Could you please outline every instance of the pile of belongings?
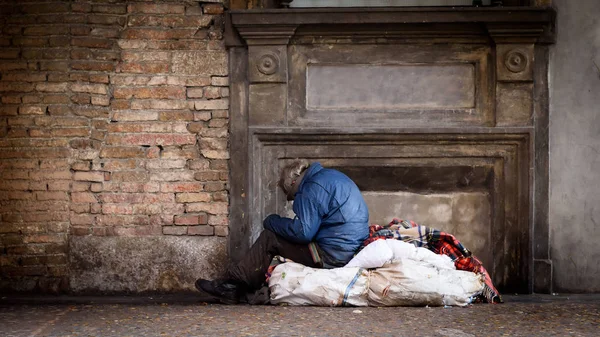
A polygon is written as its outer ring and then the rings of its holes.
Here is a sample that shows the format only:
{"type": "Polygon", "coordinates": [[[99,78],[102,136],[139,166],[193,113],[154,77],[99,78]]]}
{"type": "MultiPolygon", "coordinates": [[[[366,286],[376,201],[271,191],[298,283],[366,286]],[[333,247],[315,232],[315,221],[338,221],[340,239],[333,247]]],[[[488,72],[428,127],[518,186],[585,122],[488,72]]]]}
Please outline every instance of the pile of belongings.
{"type": "Polygon", "coordinates": [[[493,284],[489,275],[478,259],[451,235],[410,221],[394,219],[388,226],[371,225],[369,238],[365,241],[361,250],[344,268],[320,269],[310,268],[278,256],[274,258],[267,275],[271,304],[331,306],[464,306],[476,302],[501,303],[502,299],[493,284]]]}

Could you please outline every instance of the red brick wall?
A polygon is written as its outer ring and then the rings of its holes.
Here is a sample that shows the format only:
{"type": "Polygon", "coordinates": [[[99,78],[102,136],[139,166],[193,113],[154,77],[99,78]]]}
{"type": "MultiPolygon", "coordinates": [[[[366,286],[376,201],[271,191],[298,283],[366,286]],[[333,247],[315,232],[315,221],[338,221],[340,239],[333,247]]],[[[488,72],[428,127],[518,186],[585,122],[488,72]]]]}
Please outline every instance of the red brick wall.
{"type": "Polygon", "coordinates": [[[68,240],[70,236],[140,236],[185,235],[228,236],[228,79],[227,56],[222,39],[223,7],[219,0],[201,1],[33,1],[0,2],[0,173],[0,290],[68,291],[69,266],[68,240]]]}

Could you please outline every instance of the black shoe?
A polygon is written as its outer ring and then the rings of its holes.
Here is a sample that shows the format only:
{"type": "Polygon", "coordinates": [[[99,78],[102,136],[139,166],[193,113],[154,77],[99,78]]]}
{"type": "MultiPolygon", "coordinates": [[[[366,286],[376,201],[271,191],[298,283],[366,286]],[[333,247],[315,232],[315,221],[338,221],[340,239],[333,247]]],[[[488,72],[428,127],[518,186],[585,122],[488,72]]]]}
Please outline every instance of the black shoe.
{"type": "Polygon", "coordinates": [[[195,287],[200,291],[207,293],[219,299],[219,301],[225,304],[239,304],[241,296],[245,293],[244,287],[239,283],[231,280],[227,280],[219,279],[211,281],[203,279],[198,279],[195,283],[195,287]]]}

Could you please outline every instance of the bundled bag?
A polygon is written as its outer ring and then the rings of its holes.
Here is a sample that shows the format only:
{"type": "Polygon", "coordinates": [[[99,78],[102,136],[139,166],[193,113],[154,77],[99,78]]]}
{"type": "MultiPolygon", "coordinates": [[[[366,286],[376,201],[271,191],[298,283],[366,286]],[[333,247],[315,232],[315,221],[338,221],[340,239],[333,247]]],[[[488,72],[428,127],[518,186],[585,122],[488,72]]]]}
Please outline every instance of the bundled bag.
{"type": "Polygon", "coordinates": [[[367,306],[369,272],[365,269],[359,268],[314,269],[294,262],[286,262],[277,266],[272,270],[269,280],[270,300],[272,304],[306,305],[325,306],[367,306]]]}
{"type": "Polygon", "coordinates": [[[484,292],[476,299],[477,302],[498,303],[503,303],[502,299],[499,293],[495,287],[489,274],[480,261],[452,235],[430,227],[419,225],[412,221],[397,219],[393,219],[387,226],[371,225],[369,229],[369,238],[363,243],[363,247],[367,247],[377,241],[385,239],[393,239],[410,243],[417,247],[424,247],[436,254],[448,256],[453,262],[456,269],[472,272],[483,275],[485,280],[484,292]]]}
{"type": "Polygon", "coordinates": [[[461,306],[468,305],[474,296],[481,294],[484,288],[484,276],[475,273],[456,270],[452,261],[446,256],[437,255],[424,248],[418,248],[397,240],[379,240],[364,248],[345,268],[327,269],[315,269],[292,262],[287,262],[277,265],[270,273],[269,284],[271,304],[334,306],[440,306],[444,305],[461,306]],[[369,271],[365,268],[376,268],[369,271]]]}
{"type": "Polygon", "coordinates": [[[436,267],[430,264],[403,257],[370,272],[368,301],[370,306],[465,306],[471,303],[473,297],[481,293],[484,286],[484,280],[483,276],[470,272],[436,267]]]}

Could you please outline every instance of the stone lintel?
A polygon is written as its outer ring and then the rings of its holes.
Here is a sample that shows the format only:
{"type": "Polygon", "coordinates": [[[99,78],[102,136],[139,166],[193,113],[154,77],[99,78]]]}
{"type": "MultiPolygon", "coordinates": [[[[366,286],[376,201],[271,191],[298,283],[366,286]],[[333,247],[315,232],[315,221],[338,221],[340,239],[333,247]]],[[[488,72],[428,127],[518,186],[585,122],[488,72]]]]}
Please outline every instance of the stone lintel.
{"type": "Polygon", "coordinates": [[[314,8],[292,9],[236,10],[228,12],[231,22],[229,29],[237,30],[242,38],[248,44],[268,45],[279,44],[287,44],[297,31],[311,31],[316,36],[325,33],[335,32],[335,26],[345,28],[338,34],[362,36],[366,27],[373,32],[380,31],[385,34],[379,36],[393,35],[395,30],[401,31],[404,36],[423,37],[423,29],[430,32],[429,38],[443,37],[460,39],[464,38],[465,30],[448,28],[452,25],[460,27],[471,24],[475,27],[469,34],[489,36],[499,43],[518,43],[553,42],[554,36],[553,25],[556,12],[551,8],[513,7],[496,7],[492,8],[470,7],[376,7],[372,8],[314,8]],[[313,29],[325,25],[322,29],[313,29]],[[406,27],[412,27],[407,32],[406,27]]]}

